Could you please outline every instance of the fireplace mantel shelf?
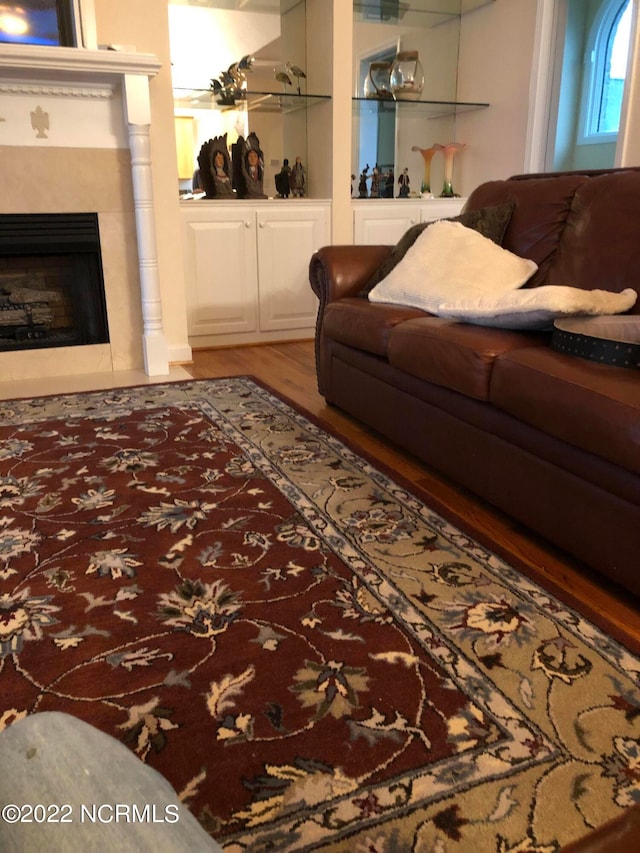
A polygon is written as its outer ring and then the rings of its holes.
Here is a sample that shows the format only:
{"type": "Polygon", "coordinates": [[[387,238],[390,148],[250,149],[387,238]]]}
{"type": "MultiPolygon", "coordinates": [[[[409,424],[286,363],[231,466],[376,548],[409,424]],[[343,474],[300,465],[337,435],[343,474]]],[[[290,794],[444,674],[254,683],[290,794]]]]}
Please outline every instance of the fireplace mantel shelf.
{"type": "Polygon", "coordinates": [[[0,77],[4,79],[29,79],[40,78],[44,73],[50,80],[52,75],[59,79],[67,81],[96,77],[105,78],[117,78],[130,75],[156,76],[161,67],[161,63],[157,57],[151,54],[122,52],[117,50],[64,47],[54,47],[8,44],[0,44],[0,77]]]}

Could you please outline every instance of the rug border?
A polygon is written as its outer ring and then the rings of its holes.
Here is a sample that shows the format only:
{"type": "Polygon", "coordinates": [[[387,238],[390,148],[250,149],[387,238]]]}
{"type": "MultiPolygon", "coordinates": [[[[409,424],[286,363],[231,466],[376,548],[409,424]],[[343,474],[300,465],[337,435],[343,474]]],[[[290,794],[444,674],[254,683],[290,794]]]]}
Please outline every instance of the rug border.
{"type": "MultiPolygon", "coordinates": [[[[420,485],[404,476],[371,452],[363,448],[322,417],[313,413],[281,391],[275,388],[266,381],[250,373],[220,376],[183,378],[174,380],[168,379],[151,383],[138,382],[130,385],[14,397],[1,400],[0,404],[58,397],[79,397],[102,393],[113,393],[130,390],[192,384],[202,382],[248,379],[280,400],[321,429],[334,436],[352,452],[360,456],[449,522],[474,539],[484,548],[509,564],[519,572],[609,635],[634,655],[640,656],[640,638],[636,639],[621,627],[613,623],[603,614],[562,587],[534,564],[492,539],[488,534],[476,528],[471,521],[420,485]]],[[[582,571],[597,584],[617,595],[625,591],[570,556],[558,551],[559,557],[572,563],[578,572],[582,571]]],[[[387,442],[390,448],[411,458],[428,469],[428,465],[388,439],[363,424],[374,438],[387,442]]],[[[546,547],[554,548],[552,544],[540,538],[546,547]]],[[[523,532],[527,533],[526,525],[521,524],[523,532]]],[[[462,488],[451,481],[452,486],[457,489],[462,488]]],[[[483,500],[469,492],[475,500],[483,500]]],[[[355,423],[364,423],[352,418],[355,423]]],[[[345,412],[345,417],[352,417],[345,412]]]]}
{"type": "MultiPolygon", "coordinates": [[[[253,375],[245,374],[241,376],[224,378],[247,378],[282,400],[289,406],[324,430],[334,435],[353,452],[361,456],[368,462],[424,503],[431,509],[474,539],[483,547],[504,561],[589,621],[605,632],[635,655],[640,657],[640,641],[613,623],[599,611],[582,601],[545,574],[541,569],[493,540],[487,533],[475,528],[471,521],[418,484],[410,480],[373,454],[360,446],[323,418],[309,411],[286,395],[253,375]]],[[[559,558],[570,562],[596,583],[611,590],[614,595],[624,591],[573,558],[558,551],[559,558]]],[[[405,454],[429,470],[428,465],[373,430],[369,430],[373,437],[388,443],[391,449],[405,454]]],[[[553,548],[552,544],[541,539],[546,547],[553,548]]],[[[450,480],[455,489],[462,488],[450,480]]],[[[483,500],[469,492],[475,500],[483,500]]],[[[526,526],[521,525],[524,532],[528,533],[526,526]]],[[[362,424],[353,417],[354,422],[362,424]]]]}

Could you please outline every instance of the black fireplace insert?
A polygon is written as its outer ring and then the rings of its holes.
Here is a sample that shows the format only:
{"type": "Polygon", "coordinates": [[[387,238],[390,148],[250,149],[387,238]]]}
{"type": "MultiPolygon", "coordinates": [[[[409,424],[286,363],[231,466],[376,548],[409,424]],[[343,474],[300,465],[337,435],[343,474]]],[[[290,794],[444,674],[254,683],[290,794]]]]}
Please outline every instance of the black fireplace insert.
{"type": "Polygon", "coordinates": [[[0,351],[109,343],[109,337],[100,244],[98,217],[96,213],[56,213],[52,214],[0,214],[0,351]]]}

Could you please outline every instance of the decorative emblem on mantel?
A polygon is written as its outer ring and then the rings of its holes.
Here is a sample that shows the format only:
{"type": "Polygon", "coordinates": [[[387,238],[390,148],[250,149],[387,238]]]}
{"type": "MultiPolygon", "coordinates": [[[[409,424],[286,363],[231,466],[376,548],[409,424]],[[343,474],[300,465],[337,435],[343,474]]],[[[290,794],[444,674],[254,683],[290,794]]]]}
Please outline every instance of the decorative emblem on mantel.
{"type": "Polygon", "coordinates": [[[31,125],[33,129],[37,131],[36,138],[48,138],[46,131],[48,131],[50,126],[49,121],[49,113],[42,110],[41,106],[38,105],[35,110],[31,112],[31,125]]]}

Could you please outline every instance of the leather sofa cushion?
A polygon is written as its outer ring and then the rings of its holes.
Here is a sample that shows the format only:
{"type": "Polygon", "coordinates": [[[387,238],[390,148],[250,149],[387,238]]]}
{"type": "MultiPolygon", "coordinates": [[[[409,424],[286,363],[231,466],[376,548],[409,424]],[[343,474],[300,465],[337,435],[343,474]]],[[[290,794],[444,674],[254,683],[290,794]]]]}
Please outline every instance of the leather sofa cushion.
{"type": "Polygon", "coordinates": [[[325,310],[323,321],[323,334],[336,341],[374,354],[386,357],[390,332],[396,325],[409,319],[426,316],[423,311],[403,306],[376,304],[370,303],[366,298],[350,297],[330,303],[325,310]]]}
{"type": "Polygon", "coordinates": [[[408,320],[393,328],[389,337],[388,356],[391,365],[416,377],[483,401],[488,400],[491,375],[496,359],[503,354],[519,347],[543,346],[548,344],[547,336],[469,325],[445,318],[425,316],[418,319],[408,320]]]}
{"type": "MultiPolygon", "coordinates": [[[[604,287],[608,290],[619,292],[628,287],[635,289],[640,294],[637,271],[640,267],[640,241],[638,237],[638,220],[640,192],[640,171],[597,176],[586,181],[576,192],[559,247],[550,270],[548,284],[568,284],[588,290],[604,287]]],[[[630,311],[640,315],[640,299],[630,311]]]]}
{"type": "Polygon", "coordinates": [[[530,348],[511,352],[501,357],[494,366],[490,389],[490,402],[524,422],[566,442],[630,470],[640,474],[640,381],[635,371],[595,363],[558,353],[549,348],[530,348]]]}
{"type": "MultiPolygon", "coordinates": [[[[565,226],[571,210],[576,192],[590,179],[584,176],[570,174],[558,177],[538,177],[525,180],[491,181],[482,184],[472,192],[467,201],[464,210],[510,202],[515,202],[515,207],[501,245],[515,254],[535,261],[540,268],[525,286],[530,287],[551,283],[548,278],[560,240],[564,238],[565,226]]],[[[572,284],[582,287],[580,283],[567,281],[554,283],[572,284]]]]}

